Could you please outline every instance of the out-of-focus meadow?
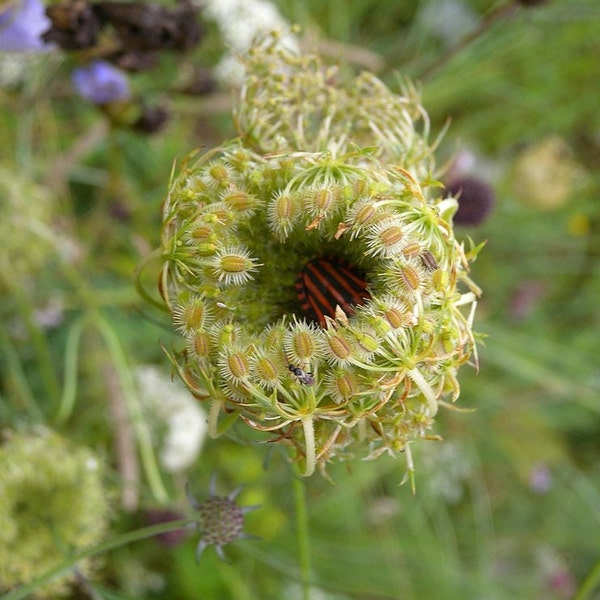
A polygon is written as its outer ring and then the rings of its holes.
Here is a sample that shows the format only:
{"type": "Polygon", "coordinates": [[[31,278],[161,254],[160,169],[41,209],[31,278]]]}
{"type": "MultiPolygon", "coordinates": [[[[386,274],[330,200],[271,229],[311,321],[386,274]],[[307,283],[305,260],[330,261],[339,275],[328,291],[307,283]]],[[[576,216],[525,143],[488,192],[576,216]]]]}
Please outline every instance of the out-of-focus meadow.
{"type": "MultiPolygon", "coordinates": [[[[597,0],[559,0],[540,2],[349,0],[281,0],[272,3],[208,2],[199,11],[201,38],[155,52],[152,69],[128,72],[129,95],[120,105],[104,110],[75,91],[72,72],[91,60],[84,50],[0,54],[0,434],[0,529],[14,541],[10,555],[0,547],[0,573],[9,562],[40,597],[255,600],[302,598],[294,493],[286,458],[264,445],[243,445],[238,433],[207,440],[200,405],[174,381],[164,349],[181,344],[169,318],[144,301],[136,289],[135,268],[160,242],[161,210],[173,164],[195,148],[207,149],[234,135],[228,49],[265,27],[299,24],[301,47],[316,49],[345,73],[367,68],[392,86],[398,72],[418,83],[434,136],[448,126],[438,149],[437,166],[446,166],[446,182],[474,178],[493,187],[495,200],[490,213],[456,226],[457,237],[486,243],[470,273],[484,292],[477,308],[478,370],[465,365],[460,371],[461,395],[454,410],[440,410],[433,433],[444,440],[413,443],[416,495],[403,481],[405,460],[390,457],[330,465],[331,483],[317,474],[306,481],[313,599],[544,600],[600,598],[600,7],[597,0]],[[207,496],[212,472],[217,472],[217,491],[226,494],[243,483],[239,504],[262,506],[246,516],[244,530],[260,538],[226,546],[227,564],[209,547],[197,567],[194,556],[198,533],[127,540],[125,536],[146,526],[193,516],[183,490],[188,480],[199,500],[207,496]],[[59,565],[73,571],[73,558],[90,547],[100,549],[76,567],[74,581],[61,590],[35,580],[59,565]],[[15,469],[30,470],[21,489],[15,469]],[[68,544],[52,527],[69,530],[68,544]]],[[[155,295],[155,272],[143,272],[142,286],[155,295]]],[[[20,588],[8,586],[0,575],[0,592],[16,598],[20,588]]]]}

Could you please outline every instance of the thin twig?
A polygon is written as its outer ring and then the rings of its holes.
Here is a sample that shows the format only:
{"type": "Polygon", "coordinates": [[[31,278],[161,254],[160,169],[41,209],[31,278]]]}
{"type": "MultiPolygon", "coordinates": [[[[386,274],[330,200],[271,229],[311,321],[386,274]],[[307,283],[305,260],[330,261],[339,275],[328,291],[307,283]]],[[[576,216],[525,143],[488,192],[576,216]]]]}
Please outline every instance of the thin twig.
{"type": "Polygon", "coordinates": [[[375,52],[363,47],[334,40],[320,38],[313,32],[308,32],[310,33],[301,40],[300,45],[303,52],[308,52],[316,48],[320,55],[331,58],[335,60],[343,60],[374,73],[381,72],[385,66],[385,61],[383,57],[375,52]]]}
{"type": "Polygon", "coordinates": [[[104,377],[108,390],[108,405],[115,427],[115,440],[118,468],[122,481],[122,487],[121,502],[124,509],[128,511],[136,510],[138,503],[138,488],[140,476],[140,467],[136,451],[133,428],[129,417],[119,380],[112,366],[106,365],[103,370],[104,377]]]}
{"type": "Polygon", "coordinates": [[[60,190],[64,185],[72,168],[81,161],[82,157],[98,145],[106,136],[109,128],[107,122],[102,119],[96,122],[83,136],[79,137],[71,147],[51,164],[49,165],[44,185],[53,191],[60,190]]]}

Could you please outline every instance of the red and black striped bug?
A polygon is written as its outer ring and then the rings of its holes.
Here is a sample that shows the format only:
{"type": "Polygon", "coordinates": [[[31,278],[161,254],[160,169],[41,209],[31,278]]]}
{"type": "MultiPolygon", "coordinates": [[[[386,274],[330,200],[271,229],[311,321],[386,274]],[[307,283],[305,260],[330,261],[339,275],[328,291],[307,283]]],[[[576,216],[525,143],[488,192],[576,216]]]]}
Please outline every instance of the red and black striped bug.
{"type": "Polygon", "coordinates": [[[322,256],[309,261],[298,274],[295,282],[295,286],[302,309],[308,318],[318,322],[322,326],[326,325],[325,316],[333,318],[338,305],[347,315],[352,315],[354,305],[363,305],[370,297],[364,275],[355,267],[339,257],[331,256],[322,256]]]}

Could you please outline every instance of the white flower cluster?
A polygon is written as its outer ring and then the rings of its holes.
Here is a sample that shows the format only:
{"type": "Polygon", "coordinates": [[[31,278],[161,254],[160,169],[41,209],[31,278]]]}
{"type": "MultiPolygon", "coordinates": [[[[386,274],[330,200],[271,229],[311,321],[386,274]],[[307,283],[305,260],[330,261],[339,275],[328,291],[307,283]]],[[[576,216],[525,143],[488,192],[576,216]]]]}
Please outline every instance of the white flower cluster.
{"type": "MultiPolygon", "coordinates": [[[[218,80],[225,84],[240,86],[244,80],[245,71],[242,64],[234,55],[245,53],[257,36],[268,34],[274,30],[285,31],[289,29],[289,25],[280,13],[275,5],[267,0],[205,0],[202,4],[204,16],[216,22],[224,41],[230,48],[232,53],[224,56],[213,72],[218,80]]],[[[298,43],[293,35],[283,35],[280,41],[281,45],[291,50],[298,50],[298,43]]]]}
{"type": "Polygon", "coordinates": [[[181,471],[189,467],[197,457],[200,451],[206,434],[207,424],[205,413],[196,400],[177,382],[173,382],[154,366],[139,366],[136,370],[136,377],[142,400],[146,409],[151,412],[156,430],[162,425],[166,428],[159,457],[163,467],[168,471],[173,473],[181,471]]]}

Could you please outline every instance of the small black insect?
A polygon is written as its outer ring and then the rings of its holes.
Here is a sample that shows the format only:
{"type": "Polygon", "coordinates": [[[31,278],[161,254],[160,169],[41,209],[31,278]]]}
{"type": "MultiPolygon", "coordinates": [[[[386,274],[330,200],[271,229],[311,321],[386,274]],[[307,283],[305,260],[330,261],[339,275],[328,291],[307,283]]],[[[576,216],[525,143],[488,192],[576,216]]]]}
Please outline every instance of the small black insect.
{"type": "Polygon", "coordinates": [[[302,384],[307,385],[313,385],[315,382],[312,372],[306,372],[300,368],[293,365],[289,365],[288,368],[298,379],[302,384]]]}
{"type": "Polygon", "coordinates": [[[438,269],[438,265],[437,261],[432,253],[428,249],[423,249],[420,255],[421,262],[427,271],[434,271],[438,269]]]}

